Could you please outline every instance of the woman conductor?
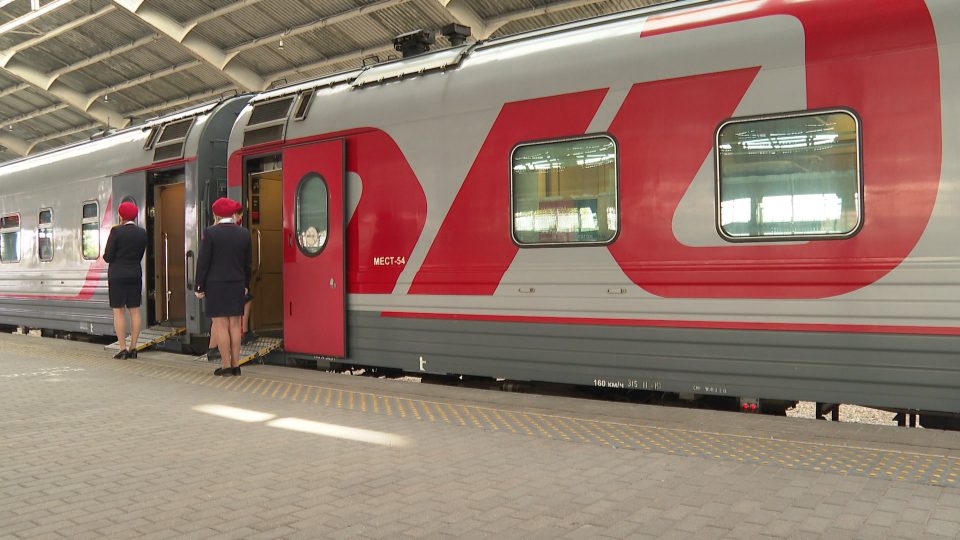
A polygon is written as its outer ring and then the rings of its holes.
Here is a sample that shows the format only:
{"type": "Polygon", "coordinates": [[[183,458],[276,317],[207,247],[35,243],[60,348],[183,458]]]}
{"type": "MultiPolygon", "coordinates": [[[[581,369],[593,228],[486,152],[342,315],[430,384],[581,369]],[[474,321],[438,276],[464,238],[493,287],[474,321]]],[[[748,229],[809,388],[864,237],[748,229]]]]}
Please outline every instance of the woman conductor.
{"type": "Polygon", "coordinates": [[[105,247],[103,258],[109,264],[108,275],[109,305],[113,309],[114,325],[120,350],[114,357],[118,359],[137,358],[137,342],[141,326],[142,278],[141,260],[144,255],[148,239],[146,231],[134,223],[139,210],[133,202],[124,201],[117,207],[122,223],[112,228],[105,247]],[[131,325],[130,349],[126,348],[125,308],[130,311],[131,325]]]}
{"type": "Polygon", "coordinates": [[[206,315],[212,319],[212,335],[216,336],[217,345],[221,354],[221,366],[213,374],[222,376],[240,375],[239,361],[244,303],[244,297],[248,290],[250,281],[251,243],[249,232],[237,223],[242,206],[232,199],[221,197],[212,204],[213,213],[220,218],[216,224],[206,229],[201,241],[196,270],[196,297],[206,299],[206,315]]]}

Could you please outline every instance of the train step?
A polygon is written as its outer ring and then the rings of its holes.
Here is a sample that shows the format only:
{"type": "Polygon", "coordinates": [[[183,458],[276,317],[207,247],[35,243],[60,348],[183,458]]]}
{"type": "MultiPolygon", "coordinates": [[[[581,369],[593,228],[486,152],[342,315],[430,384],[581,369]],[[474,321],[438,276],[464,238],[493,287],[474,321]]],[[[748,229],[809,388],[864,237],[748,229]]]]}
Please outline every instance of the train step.
{"type": "MultiPolygon", "coordinates": [[[[243,365],[281,348],[283,344],[283,340],[279,338],[261,336],[254,341],[247,344],[242,344],[239,364],[243,365]]],[[[197,358],[198,361],[203,361],[220,362],[219,356],[212,359],[207,357],[207,353],[197,358]]]]}
{"type": "MultiPolygon", "coordinates": [[[[143,350],[177,335],[182,334],[186,331],[186,327],[180,327],[158,325],[149,327],[141,332],[138,339],[137,351],[143,350]]],[[[119,351],[119,341],[110,344],[105,346],[105,350],[110,350],[119,351]]]]}

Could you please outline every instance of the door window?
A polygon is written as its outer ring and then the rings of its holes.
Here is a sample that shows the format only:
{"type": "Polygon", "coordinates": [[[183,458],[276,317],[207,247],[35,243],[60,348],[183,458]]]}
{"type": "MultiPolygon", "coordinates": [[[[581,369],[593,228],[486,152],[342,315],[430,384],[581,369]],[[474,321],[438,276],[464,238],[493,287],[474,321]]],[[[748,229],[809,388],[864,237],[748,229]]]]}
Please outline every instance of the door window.
{"type": "Polygon", "coordinates": [[[298,245],[301,252],[309,256],[315,256],[321,252],[326,243],[328,231],[328,190],[325,180],[319,174],[310,172],[301,179],[296,192],[295,207],[295,226],[298,245]]]}

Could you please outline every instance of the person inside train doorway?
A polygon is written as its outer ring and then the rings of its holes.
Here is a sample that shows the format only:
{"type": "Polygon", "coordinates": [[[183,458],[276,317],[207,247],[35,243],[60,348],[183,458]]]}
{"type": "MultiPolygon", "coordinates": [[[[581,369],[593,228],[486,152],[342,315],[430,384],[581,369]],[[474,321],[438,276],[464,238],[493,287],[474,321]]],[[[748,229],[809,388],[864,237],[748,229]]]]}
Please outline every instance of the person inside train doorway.
{"type": "Polygon", "coordinates": [[[205,300],[205,315],[212,319],[212,336],[220,352],[222,367],[215,370],[214,375],[240,375],[239,360],[245,295],[249,292],[251,273],[251,241],[249,233],[238,225],[242,207],[238,202],[222,196],[212,204],[213,213],[220,218],[218,222],[205,230],[200,246],[196,271],[196,296],[205,300]]]}
{"type": "MultiPolygon", "coordinates": [[[[248,291],[244,296],[244,307],[241,322],[241,330],[242,336],[241,341],[241,345],[247,345],[254,342],[259,336],[249,328],[249,324],[252,305],[253,295],[248,291]]],[[[216,360],[221,358],[218,346],[218,336],[215,327],[211,326],[209,346],[206,355],[208,360],[216,360]]]]}
{"type": "Polygon", "coordinates": [[[118,208],[120,224],[112,228],[105,247],[103,258],[108,264],[108,288],[109,304],[113,311],[114,325],[120,350],[114,357],[118,359],[137,358],[137,342],[141,326],[142,278],[141,262],[145,252],[148,240],[147,232],[134,222],[138,214],[138,207],[132,201],[123,201],[118,208]],[[130,348],[126,347],[126,319],[125,310],[129,311],[131,323],[130,348]]]}

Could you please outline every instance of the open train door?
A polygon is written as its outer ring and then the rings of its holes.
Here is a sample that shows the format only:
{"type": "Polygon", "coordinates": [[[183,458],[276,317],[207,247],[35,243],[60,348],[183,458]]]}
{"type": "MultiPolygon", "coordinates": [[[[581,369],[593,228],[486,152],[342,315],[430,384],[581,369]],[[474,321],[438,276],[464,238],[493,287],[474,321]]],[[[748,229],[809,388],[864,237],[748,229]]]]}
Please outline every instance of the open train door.
{"type": "Polygon", "coordinates": [[[284,258],[283,285],[284,347],[287,351],[341,359],[346,356],[344,224],[344,190],[345,140],[339,139],[287,148],[283,154],[283,250],[284,258]]]}

